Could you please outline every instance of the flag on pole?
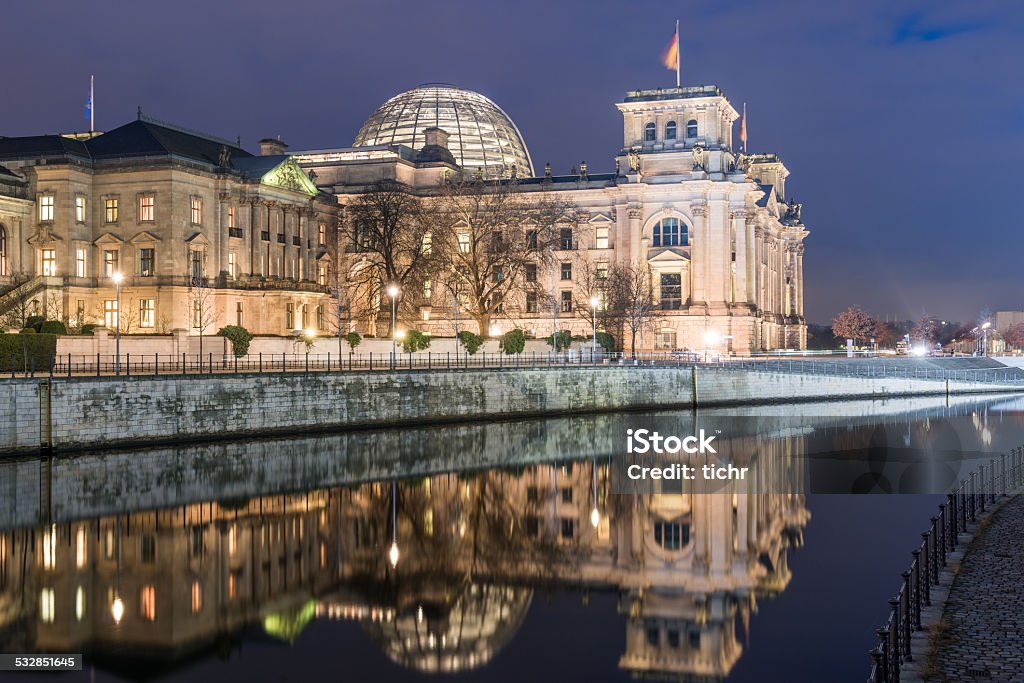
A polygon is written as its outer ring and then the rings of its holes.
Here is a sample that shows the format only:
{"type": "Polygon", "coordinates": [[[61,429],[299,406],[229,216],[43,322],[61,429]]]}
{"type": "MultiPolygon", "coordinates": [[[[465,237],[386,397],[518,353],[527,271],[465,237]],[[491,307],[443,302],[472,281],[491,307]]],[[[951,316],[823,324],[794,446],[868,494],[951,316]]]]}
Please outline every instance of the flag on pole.
{"type": "Polygon", "coordinates": [[[679,57],[678,32],[678,27],[670,42],[663,52],[662,61],[665,67],[671,70],[677,70],[679,57]]]}
{"type": "Polygon", "coordinates": [[[741,121],[740,136],[742,144],[742,150],[744,154],[746,154],[747,148],[747,136],[746,113],[746,106],[744,102],[741,121]]]}
{"type": "Polygon", "coordinates": [[[94,91],[94,77],[90,75],[90,89],[85,108],[85,117],[90,123],[90,132],[94,132],[94,105],[93,101],[94,91]]]}

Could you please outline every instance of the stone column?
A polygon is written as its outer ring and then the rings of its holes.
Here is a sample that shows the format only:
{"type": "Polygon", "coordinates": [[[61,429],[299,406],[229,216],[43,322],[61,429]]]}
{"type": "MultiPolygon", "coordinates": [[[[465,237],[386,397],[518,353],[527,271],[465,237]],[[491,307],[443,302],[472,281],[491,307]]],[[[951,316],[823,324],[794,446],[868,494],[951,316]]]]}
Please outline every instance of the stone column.
{"type": "Polygon", "coordinates": [[[220,260],[218,270],[219,275],[222,279],[226,280],[228,276],[228,261],[229,247],[228,222],[228,210],[230,198],[230,194],[225,192],[220,194],[220,209],[218,213],[218,223],[217,230],[220,260]]]}
{"type": "Polygon", "coordinates": [[[647,254],[643,252],[642,236],[642,227],[643,209],[636,207],[628,209],[630,244],[630,266],[637,266],[646,259],[647,254]]]}
{"type": "Polygon", "coordinates": [[[707,278],[709,254],[708,242],[707,213],[707,205],[695,205],[691,207],[694,224],[694,240],[691,246],[692,276],[691,288],[694,305],[706,305],[708,297],[707,292],[707,278]]]}
{"type": "Polygon", "coordinates": [[[735,253],[736,257],[735,264],[736,275],[735,286],[735,304],[745,304],[748,300],[747,278],[748,274],[747,257],[747,235],[746,214],[745,210],[735,210],[730,213],[733,223],[735,238],[735,253]]]}
{"type": "Polygon", "coordinates": [[[613,249],[612,256],[616,263],[623,265],[631,265],[633,262],[633,242],[627,206],[624,204],[615,206],[615,249],[613,249]]]}
{"type": "Polygon", "coordinates": [[[763,256],[764,244],[763,229],[759,226],[754,226],[754,251],[755,257],[754,261],[755,297],[755,303],[757,310],[765,310],[764,291],[763,256]]]}
{"type": "Polygon", "coordinates": [[[796,247],[795,260],[795,272],[794,283],[796,306],[796,314],[800,316],[804,316],[804,302],[803,291],[804,287],[802,262],[803,262],[804,245],[800,244],[796,247]]]}
{"type": "Polygon", "coordinates": [[[250,248],[250,274],[255,276],[261,274],[261,261],[260,257],[261,241],[261,227],[263,223],[261,213],[262,208],[260,202],[256,200],[251,200],[249,215],[251,241],[250,248]]]}
{"type": "Polygon", "coordinates": [[[718,201],[709,203],[705,232],[707,236],[705,243],[707,247],[704,251],[707,259],[705,273],[707,279],[706,290],[706,298],[709,305],[718,313],[723,313],[728,299],[728,284],[731,259],[726,255],[730,254],[731,230],[728,222],[725,203],[718,201]]]}

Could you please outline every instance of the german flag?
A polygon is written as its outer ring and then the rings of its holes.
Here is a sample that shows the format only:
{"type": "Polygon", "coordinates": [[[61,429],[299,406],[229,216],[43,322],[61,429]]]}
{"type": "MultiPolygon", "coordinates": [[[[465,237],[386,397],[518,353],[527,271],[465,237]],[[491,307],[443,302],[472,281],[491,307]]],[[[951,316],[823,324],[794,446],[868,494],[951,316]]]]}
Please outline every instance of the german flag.
{"type": "Polygon", "coordinates": [[[679,55],[679,45],[678,26],[670,42],[663,52],[662,61],[665,67],[674,71],[678,69],[679,55]]]}

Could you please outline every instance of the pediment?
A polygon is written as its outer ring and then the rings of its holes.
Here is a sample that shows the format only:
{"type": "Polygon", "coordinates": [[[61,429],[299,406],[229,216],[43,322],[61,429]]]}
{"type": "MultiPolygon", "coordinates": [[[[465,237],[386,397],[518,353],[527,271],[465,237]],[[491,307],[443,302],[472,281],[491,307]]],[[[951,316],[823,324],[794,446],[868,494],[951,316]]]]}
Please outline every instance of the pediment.
{"type": "Polygon", "coordinates": [[[133,244],[152,243],[161,242],[160,238],[147,231],[141,231],[130,239],[129,243],[133,244]]]}
{"type": "Polygon", "coordinates": [[[289,158],[263,175],[260,180],[261,184],[304,193],[310,196],[315,196],[318,192],[317,187],[309,177],[296,162],[293,158],[289,158]]]}
{"type": "Polygon", "coordinates": [[[589,220],[590,223],[610,223],[614,222],[609,213],[599,212],[592,215],[589,220]]]}
{"type": "Polygon", "coordinates": [[[50,245],[63,240],[42,225],[34,234],[27,239],[28,243],[33,245],[42,246],[50,245]]]}
{"type": "Polygon", "coordinates": [[[690,259],[688,251],[688,248],[670,247],[657,247],[648,250],[648,261],[652,266],[657,265],[664,265],[689,263],[690,259]]]}
{"type": "Polygon", "coordinates": [[[121,246],[125,241],[112,233],[108,232],[99,236],[93,243],[95,246],[114,245],[121,246]]]}
{"type": "Polygon", "coordinates": [[[205,246],[209,246],[211,243],[208,238],[206,238],[204,234],[200,232],[196,232],[190,237],[185,240],[188,244],[205,246]]]}
{"type": "Polygon", "coordinates": [[[319,262],[331,262],[332,260],[329,254],[330,253],[325,252],[316,259],[319,262]]]}

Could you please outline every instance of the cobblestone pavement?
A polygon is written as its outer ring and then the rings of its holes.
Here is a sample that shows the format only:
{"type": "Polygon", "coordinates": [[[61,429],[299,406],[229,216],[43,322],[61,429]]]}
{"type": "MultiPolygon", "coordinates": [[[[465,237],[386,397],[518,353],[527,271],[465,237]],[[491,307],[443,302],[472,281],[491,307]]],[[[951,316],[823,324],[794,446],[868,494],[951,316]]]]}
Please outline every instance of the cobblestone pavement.
{"type": "Polygon", "coordinates": [[[1024,495],[1019,495],[1003,505],[969,547],[950,591],[943,617],[949,629],[938,641],[931,669],[937,674],[930,679],[939,682],[976,682],[1024,683],[1024,495]]]}

